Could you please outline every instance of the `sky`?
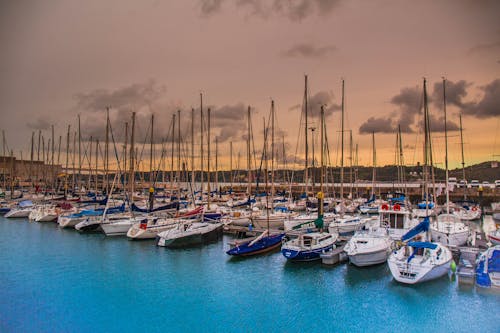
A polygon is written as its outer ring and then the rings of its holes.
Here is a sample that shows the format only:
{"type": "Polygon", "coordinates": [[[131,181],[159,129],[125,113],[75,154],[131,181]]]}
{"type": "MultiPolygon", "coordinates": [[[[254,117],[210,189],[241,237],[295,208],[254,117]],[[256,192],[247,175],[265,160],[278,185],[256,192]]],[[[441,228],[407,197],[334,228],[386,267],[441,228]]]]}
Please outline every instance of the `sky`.
{"type": "MultiPolygon", "coordinates": [[[[304,160],[304,123],[301,119],[304,97],[304,76],[308,76],[309,126],[317,129],[309,145],[319,146],[319,108],[324,105],[331,166],[339,164],[342,79],[345,85],[344,95],[346,158],[351,132],[353,145],[358,144],[358,164],[372,165],[372,131],[375,135],[377,165],[394,164],[397,127],[402,127],[405,162],[412,165],[422,161],[422,124],[423,77],[427,82],[435,161],[439,167],[444,164],[443,76],[446,80],[449,156],[451,167],[460,166],[459,114],[462,114],[466,165],[500,158],[500,2],[487,0],[373,0],[170,0],[92,0],[12,1],[0,0],[0,127],[5,133],[7,147],[18,157],[28,157],[33,132],[36,146],[40,130],[46,145],[51,138],[51,124],[55,129],[56,147],[60,135],[64,152],[68,124],[73,138],[80,114],[82,139],[87,150],[89,137],[104,139],[106,107],[110,107],[110,118],[116,141],[123,142],[125,121],[130,123],[132,110],[137,113],[136,140],[141,150],[147,136],[151,114],[155,116],[154,134],[156,157],[161,153],[161,142],[170,138],[172,116],[180,110],[183,145],[189,146],[191,110],[195,108],[196,150],[199,146],[200,93],[205,114],[211,108],[211,148],[213,156],[217,137],[220,168],[229,167],[229,144],[233,143],[234,167],[240,153],[240,167],[245,167],[246,109],[251,106],[253,134],[256,152],[262,151],[264,119],[268,120],[272,99],[276,109],[276,155],[282,156],[284,150],[289,165],[304,160]]],[[[319,160],[318,147],[314,157],[319,160]]]]}

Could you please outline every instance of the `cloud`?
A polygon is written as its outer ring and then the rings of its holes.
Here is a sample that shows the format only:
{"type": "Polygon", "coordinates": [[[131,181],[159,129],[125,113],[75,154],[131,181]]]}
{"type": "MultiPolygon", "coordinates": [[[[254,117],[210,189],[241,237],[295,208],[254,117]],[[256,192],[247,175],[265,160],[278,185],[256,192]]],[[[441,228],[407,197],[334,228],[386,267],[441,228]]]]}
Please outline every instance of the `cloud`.
{"type": "MultiPolygon", "coordinates": [[[[422,110],[422,94],[421,90],[417,87],[409,88],[402,88],[399,94],[392,97],[390,102],[394,105],[398,107],[398,109],[392,117],[394,123],[396,123],[401,126],[401,131],[405,133],[412,133],[413,131],[412,126],[415,120],[415,116],[422,110]]],[[[433,100],[430,97],[429,100],[433,100]]]]}
{"type": "MultiPolygon", "coordinates": [[[[454,105],[460,108],[466,106],[463,100],[467,95],[467,88],[473,85],[465,80],[461,80],[455,83],[452,81],[446,80],[446,101],[447,105],[454,105]]],[[[443,104],[443,86],[442,82],[435,82],[432,96],[433,104],[441,108],[442,108],[443,104]]]]}
{"type": "Polygon", "coordinates": [[[495,52],[499,50],[500,50],[500,41],[495,41],[497,42],[478,44],[472,47],[468,50],[468,54],[473,54],[489,52],[495,52]]]}
{"type": "Polygon", "coordinates": [[[117,109],[131,109],[136,111],[145,106],[149,106],[154,102],[158,100],[165,94],[166,88],[163,86],[157,86],[154,80],[151,79],[144,83],[135,83],[125,87],[112,91],[105,89],[97,89],[87,93],[81,93],[74,95],[77,102],[77,107],[82,110],[94,111],[95,112],[104,111],[107,106],[117,109]]]}
{"type": "MultiPolygon", "coordinates": [[[[335,8],[341,1],[339,0],[236,0],[236,8],[241,8],[247,11],[250,16],[254,16],[266,19],[273,15],[282,16],[292,21],[299,22],[308,17],[315,14],[321,16],[325,16],[331,14],[335,8]]],[[[209,16],[220,12],[222,8],[222,4],[226,0],[200,0],[200,8],[202,16],[209,16]]]]}
{"type": "Polygon", "coordinates": [[[492,117],[496,117],[500,116],[500,79],[496,79],[490,83],[479,88],[483,91],[483,97],[479,102],[475,103],[468,103],[464,106],[463,110],[464,114],[474,116],[481,119],[492,117]]]}
{"type": "Polygon", "coordinates": [[[207,16],[216,13],[220,11],[223,0],[204,0],[200,1],[200,8],[202,15],[207,16]]]}
{"type": "Polygon", "coordinates": [[[360,134],[370,134],[374,132],[377,133],[394,133],[396,130],[394,126],[392,124],[390,119],[386,118],[380,118],[370,117],[367,121],[360,126],[359,131],[360,134]]]}
{"type": "MultiPolygon", "coordinates": [[[[320,109],[321,105],[324,105],[325,117],[326,118],[330,117],[335,112],[341,110],[341,105],[334,103],[334,96],[333,92],[329,91],[319,91],[319,92],[309,97],[308,102],[308,107],[310,112],[309,116],[313,118],[319,118],[320,114],[320,109]]],[[[303,105],[297,104],[292,106],[287,110],[291,111],[298,110],[302,110],[303,105]]]]}
{"type": "Polygon", "coordinates": [[[47,130],[51,128],[51,122],[45,117],[38,117],[36,120],[29,122],[26,124],[30,129],[37,130],[47,130]]]}
{"type": "Polygon", "coordinates": [[[234,139],[239,138],[246,133],[247,129],[246,121],[247,107],[241,102],[234,105],[226,105],[219,107],[211,107],[211,126],[215,136],[218,138],[219,143],[223,143],[230,139],[234,139]]]}
{"type": "MultiPolygon", "coordinates": [[[[445,128],[444,127],[444,116],[440,116],[438,117],[432,114],[429,115],[429,120],[430,128],[431,132],[444,132],[445,128]]],[[[455,123],[447,119],[447,131],[457,131],[459,130],[459,126],[455,123]]],[[[421,123],[419,126],[421,127],[421,123]]]]}
{"type": "Polygon", "coordinates": [[[331,45],[321,47],[317,47],[309,43],[302,43],[293,46],[287,50],[281,53],[283,56],[288,57],[316,58],[322,58],[336,51],[337,49],[335,46],[331,45]]]}

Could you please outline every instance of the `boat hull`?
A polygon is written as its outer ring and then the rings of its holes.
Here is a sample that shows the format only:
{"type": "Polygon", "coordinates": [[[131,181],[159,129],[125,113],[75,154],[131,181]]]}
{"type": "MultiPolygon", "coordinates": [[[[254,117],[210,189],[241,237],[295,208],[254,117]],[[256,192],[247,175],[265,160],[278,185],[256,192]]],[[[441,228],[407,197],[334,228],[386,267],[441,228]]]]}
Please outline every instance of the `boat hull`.
{"type": "Polygon", "coordinates": [[[363,267],[368,266],[380,264],[386,262],[388,257],[390,253],[390,249],[383,249],[368,253],[360,253],[352,255],[348,255],[349,257],[349,261],[354,265],[359,267],[363,267]]]}
{"type": "Polygon", "coordinates": [[[455,232],[449,233],[432,229],[431,230],[431,236],[433,241],[438,242],[444,245],[449,246],[460,246],[465,245],[467,241],[469,236],[469,231],[465,230],[460,232],[455,232]]]}
{"type": "Polygon", "coordinates": [[[427,266],[423,267],[404,262],[388,260],[389,267],[393,276],[395,280],[401,283],[408,284],[413,284],[420,283],[439,278],[447,274],[450,268],[451,258],[449,260],[439,265],[431,266],[427,266]]]}
{"type": "Polygon", "coordinates": [[[281,252],[286,259],[293,261],[312,261],[321,259],[320,256],[322,254],[333,249],[334,244],[329,244],[329,245],[319,248],[308,250],[298,250],[286,248],[281,248],[281,252]]]}
{"type": "Polygon", "coordinates": [[[283,238],[285,234],[278,234],[265,237],[261,239],[253,244],[250,243],[253,241],[249,241],[231,248],[230,250],[226,252],[228,255],[239,256],[249,256],[256,255],[269,252],[274,250],[280,247],[283,238]]]}
{"type": "Polygon", "coordinates": [[[191,234],[181,237],[176,238],[168,239],[161,237],[158,241],[158,246],[173,248],[182,248],[186,247],[195,246],[219,240],[222,236],[222,224],[207,232],[201,233],[195,233],[191,234]]]}

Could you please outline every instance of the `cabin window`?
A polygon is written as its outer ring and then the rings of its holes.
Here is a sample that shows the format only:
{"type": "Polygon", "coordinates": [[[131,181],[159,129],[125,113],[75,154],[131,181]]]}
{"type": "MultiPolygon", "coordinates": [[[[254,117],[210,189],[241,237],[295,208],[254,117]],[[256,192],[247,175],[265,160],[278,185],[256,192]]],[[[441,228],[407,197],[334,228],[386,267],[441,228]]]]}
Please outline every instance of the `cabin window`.
{"type": "Polygon", "coordinates": [[[311,246],[311,239],[309,238],[304,238],[303,241],[303,245],[306,246],[311,246]]]}

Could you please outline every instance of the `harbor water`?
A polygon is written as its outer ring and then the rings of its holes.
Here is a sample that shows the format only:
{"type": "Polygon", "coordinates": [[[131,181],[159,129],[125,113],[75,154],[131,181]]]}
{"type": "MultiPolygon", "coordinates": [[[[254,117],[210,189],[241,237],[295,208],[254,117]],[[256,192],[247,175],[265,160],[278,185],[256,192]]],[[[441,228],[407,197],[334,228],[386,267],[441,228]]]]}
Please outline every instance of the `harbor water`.
{"type": "Polygon", "coordinates": [[[395,282],[385,264],[369,268],[357,268],[351,265],[325,266],[320,263],[289,263],[279,252],[245,259],[232,258],[226,255],[228,236],[217,243],[189,249],[174,250],[157,247],[154,241],[130,241],[123,237],[112,238],[97,234],[85,235],[72,230],[59,229],[55,223],[31,223],[24,219],[6,219],[0,216],[0,332],[9,332],[284,332],[498,332],[500,296],[469,286],[461,286],[450,276],[416,286],[407,286],[395,282]]]}

